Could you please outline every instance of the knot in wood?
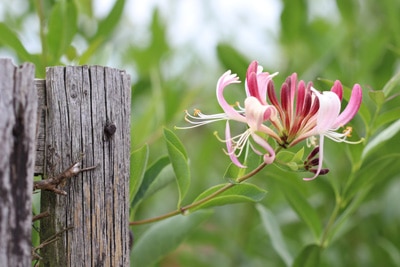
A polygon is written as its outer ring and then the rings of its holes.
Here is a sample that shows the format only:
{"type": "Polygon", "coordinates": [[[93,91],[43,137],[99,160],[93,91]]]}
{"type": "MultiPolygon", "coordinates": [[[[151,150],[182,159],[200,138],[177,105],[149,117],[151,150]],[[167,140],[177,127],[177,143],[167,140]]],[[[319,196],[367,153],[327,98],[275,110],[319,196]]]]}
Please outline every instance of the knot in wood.
{"type": "Polygon", "coordinates": [[[113,123],[107,123],[105,127],[104,126],[104,131],[107,137],[110,138],[116,131],[116,125],[113,123]]]}

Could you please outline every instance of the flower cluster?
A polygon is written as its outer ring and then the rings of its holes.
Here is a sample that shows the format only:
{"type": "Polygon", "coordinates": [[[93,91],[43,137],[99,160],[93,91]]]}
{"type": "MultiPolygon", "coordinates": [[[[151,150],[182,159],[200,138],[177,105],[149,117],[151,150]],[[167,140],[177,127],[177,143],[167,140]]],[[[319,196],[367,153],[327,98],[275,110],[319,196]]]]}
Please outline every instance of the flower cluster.
{"type": "Polygon", "coordinates": [[[271,164],[275,158],[275,150],[268,141],[270,137],[278,145],[283,148],[291,147],[303,140],[307,139],[314,142],[319,137],[318,151],[321,156],[306,167],[317,166],[317,169],[311,169],[314,176],[304,180],[311,180],[322,174],[327,173],[327,169],[322,169],[324,136],[338,142],[354,143],[347,140],[351,133],[351,127],[347,127],[343,132],[336,132],[339,128],[345,126],[355,115],[358,111],[362,100],[362,90],[359,84],[354,85],[349,102],[345,109],[341,113],[341,105],[343,90],[342,84],[336,80],[330,91],[318,92],[312,85],[301,80],[297,82],[297,74],[293,73],[282,85],[280,91],[280,102],[278,99],[272,78],[278,73],[270,74],[264,71],[254,60],[249,66],[246,75],[245,87],[246,95],[243,107],[238,104],[231,106],[224,97],[224,91],[227,86],[234,83],[240,83],[237,75],[227,71],[219,78],[216,89],[217,100],[224,112],[218,114],[206,115],[197,110],[193,116],[186,111],[186,120],[194,126],[184,128],[191,128],[217,121],[226,120],[225,139],[219,139],[226,143],[227,153],[234,164],[242,168],[246,167],[238,159],[248,142],[255,153],[262,155],[266,164],[271,164]],[[248,125],[247,130],[238,135],[232,136],[229,121],[236,121],[248,125]]]}

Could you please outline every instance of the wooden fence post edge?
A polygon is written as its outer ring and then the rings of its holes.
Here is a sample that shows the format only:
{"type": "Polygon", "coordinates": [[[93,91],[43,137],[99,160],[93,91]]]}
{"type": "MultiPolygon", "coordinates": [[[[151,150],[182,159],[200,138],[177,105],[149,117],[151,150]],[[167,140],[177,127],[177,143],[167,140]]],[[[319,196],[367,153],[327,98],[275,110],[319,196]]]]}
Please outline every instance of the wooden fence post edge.
{"type": "Polygon", "coordinates": [[[37,98],[34,88],[34,78],[35,68],[33,64],[25,63],[16,68],[10,59],[0,59],[0,173],[0,234],[1,238],[0,247],[0,262],[2,266],[31,266],[31,240],[32,218],[32,187],[34,171],[37,98]]]}

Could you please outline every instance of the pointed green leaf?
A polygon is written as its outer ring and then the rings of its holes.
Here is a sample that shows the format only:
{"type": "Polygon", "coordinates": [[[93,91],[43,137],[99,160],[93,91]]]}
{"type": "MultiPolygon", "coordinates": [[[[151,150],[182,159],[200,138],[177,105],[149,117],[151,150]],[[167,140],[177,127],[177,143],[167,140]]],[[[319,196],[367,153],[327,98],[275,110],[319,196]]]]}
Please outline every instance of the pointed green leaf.
{"type": "Polygon", "coordinates": [[[132,152],[131,156],[130,165],[130,194],[129,203],[133,203],[132,202],[141,185],[147,165],[148,158],[149,154],[149,150],[148,145],[144,145],[144,146],[132,152]]]}
{"type": "Polygon", "coordinates": [[[285,151],[280,151],[276,156],[275,163],[280,169],[288,171],[298,171],[300,165],[304,164],[302,159],[304,152],[304,148],[303,148],[298,151],[298,152],[294,153],[290,151],[284,150],[285,151]]]}
{"type": "Polygon", "coordinates": [[[366,146],[362,154],[362,158],[365,159],[368,154],[375,149],[384,142],[390,139],[396,135],[400,130],[400,119],[393,123],[374,137],[366,146]]]}
{"type": "Polygon", "coordinates": [[[189,188],[190,182],[190,172],[186,152],[182,144],[175,134],[171,131],[167,129],[164,129],[164,137],[166,141],[169,157],[176,177],[176,181],[178,186],[179,195],[178,204],[179,209],[183,200],[189,188]]]}
{"type": "Polygon", "coordinates": [[[95,35],[91,38],[91,42],[96,40],[99,39],[103,40],[103,41],[108,39],[113,31],[114,31],[120,20],[122,16],[126,0],[117,0],[109,13],[104,19],[99,22],[97,31],[95,35]]]}
{"type": "Polygon", "coordinates": [[[74,1],[58,1],[54,6],[51,12],[48,24],[47,45],[50,59],[49,64],[54,64],[58,63],[61,56],[65,54],[73,39],[77,31],[77,12],[76,7],[74,1]]]}
{"type": "Polygon", "coordinates": [[[2,44],[10,48],[17,53],[18,56],[24,61],[32,61],[31,56],[27,50],[25,48],[21,42],[17,34],[8,27],[5,23],[1,22],[0,23],[0,34],[1,32],[0,44],[2,44]]]}
{"type": "Polygon", "coordinates": [[[315,244],[311,244],[304,247],[300,253],[296,258],[293,264],[293,267],[313,267],[320,266],[319,261],[320,263],[320,255],[322,250],[321,247],[315,244]]]}
{"type": "Polygon", "coordinates": [[[322,227],[320,219],[316,211],[309,203],[304,196],[300,194],[301,193],[290,185],[286,185],[283,190],[285,196],[291,206],[299,216],[301,220],[305,222],[312,232],[316,240],[319,238],[322,230],[322,227]]]}
{"type": "Polygon", "coordinates": [[[378,115],[374,124],[374,130],[378,129],[380,127],[384,126],[384,125],[394,121],[400,119],[400,107],[397,107],[381,114],[378,115]]]}
{"type": "Polygon", "coordinates": [[[357,8],[355,1],[341,0],[336,0],[337,6],[343,18],[349,22],[355,21],[356,15],[355,16],[357,8]]]}
{"type": "Polygon", "coordinates": [[[372,90],[368,92],[369,96],[377,106],[381,106],[385,101],[385,96],[383,91],[372,91],[372,90]]]}
{"type": "Polygon", "coordinates": [[[163,257],[175,249],[204,221],[209,218],[212,213],[211,211],[200,211],[188,216],[176,216],[153,224],[143,235],[139,236],[137,242],[134,243],[131,255],[131,266],[147,267],[152,266],[163,257]]]}
{"type": "Polygon", "coordinates": [[[150,188],[157,182],[160,172],[170,163],[169,158],[166,156],[159,159],[148,168],[145,173],[139,188],[134,196],[134,198],[132,202],[131,203],[131,208],[136,208],[136,207],[144,198],[147,194],[150,188]]]}
{"type": "Polygon", "coordinates": [[[237,74],[241,79],[244,79],[246,74],[247,69],[249,62],[249,60],[232,46],[229,44],[221,43],[217,45],[217,53],[219,60],[223,65],[226,69],[230,69],[233,73],[237,74]]]}
{"type": "Polygon", "coordinates": [[[395,75],[387,82],[382,90],[385,96],[388,97],[393,89],[397,86],[399,85],[400,81],[400,72],[399,72],[395,75]]]}
{"type": "Polygon", "coordinates": [[[356,194],[361,190],[366,189],[366,190],[373,186],[377,181],[381,182],[388,177],[391,177],[398,173],[398,167],[397,163],[400,159],[400,153],[394,154],[387,154],[376,159],[376,160],[367,163],[360,167],[360,171],[356,175],[351,184],[348,188],[344,193],[345,199],[349,200],[356,194]]]}
{"type": "MultiPolygon", "coordinates": [[[[243,183],[241,184],[236,184],[219,194],[207,201],[199,205],[189,209],[190,212],[201,209],[230,204],[246,202],[258,202],[262,200],[265,196],[267,192],[264,190],[252,184],[243,183]]],[[[212,195],[219,190],[231,184],[222,184],[211,187],[199,195],[193,202],[194,203],[212,195]]]]}
{"type": "Polygon", "coordinates": [[[303,161],[304,151],[304,147],[303,147],[298,151],[296,152],[292,160],[293,161],[295,162],[299,162],[303,161]]]}
{"type": "Polygon", "coordinates": [[[307,4],[305,0],[299,0],[295,1],[285,0],[283,3],[283,9],[281,13],[280,21],[281,25],[281,38],[285,43],[289,43],[293,41],[298,40],[301,35],[304,31],[303,30],[307,22],[308,15],[307,12],[307,4]]]}
{"type": "Polygon", "coordinates": [[[280,229],[279,224],[274,215],[274,214],[265,207],[259,204],[256,207],[259,213],[261,218],[262,224],[264,228],[270,237],[273,248],[282,259],[286,266],[291,266],[293,259],[289,252],[280,229]]]}
{"type": "Polygon", "coordinates": [[[183,145],[177,136],[170,130],[165,128],[164,131],[164,135],[165,139],[173,145],[185,158],[186,159],[188,159],[186,151],[183,145]]]}

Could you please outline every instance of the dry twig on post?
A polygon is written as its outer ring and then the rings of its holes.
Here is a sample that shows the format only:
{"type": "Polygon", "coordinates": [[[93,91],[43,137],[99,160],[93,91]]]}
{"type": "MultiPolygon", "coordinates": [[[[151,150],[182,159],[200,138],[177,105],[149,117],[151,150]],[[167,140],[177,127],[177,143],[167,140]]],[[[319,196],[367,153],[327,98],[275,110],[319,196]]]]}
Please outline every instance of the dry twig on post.
{"type": "Polygon", "coordinates": [[[58,188],[58,185],[63,186],[67,180],[68,179],[73,177],[77,175],[82,172],[91,170],[96,169],[97,165],[85,168],[80,168],[80,162],[75,162],[69,167],[61,173],[60,174],[55,176],[47,179],[36,181],[35,181],[33,186],[33,190],[46,190],[55,192],[57,194],[63,195],[67,195],[67,193],[63,190],[58,188]]]}

